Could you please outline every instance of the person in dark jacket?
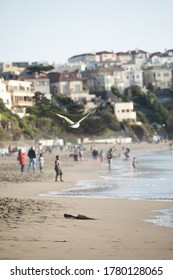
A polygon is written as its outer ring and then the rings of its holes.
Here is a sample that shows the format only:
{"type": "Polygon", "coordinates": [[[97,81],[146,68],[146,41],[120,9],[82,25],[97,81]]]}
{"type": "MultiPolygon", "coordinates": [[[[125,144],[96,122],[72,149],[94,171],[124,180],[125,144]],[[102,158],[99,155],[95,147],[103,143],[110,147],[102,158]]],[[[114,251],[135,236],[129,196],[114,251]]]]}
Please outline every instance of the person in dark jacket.
{"type": "Polygon", "coordinates": [[[34,174],[36,171],[36,154],[34,149],[32,145],[28,152],[29,161],[28,170],[29,173],[31,167],[32,166],[34,174]]]}

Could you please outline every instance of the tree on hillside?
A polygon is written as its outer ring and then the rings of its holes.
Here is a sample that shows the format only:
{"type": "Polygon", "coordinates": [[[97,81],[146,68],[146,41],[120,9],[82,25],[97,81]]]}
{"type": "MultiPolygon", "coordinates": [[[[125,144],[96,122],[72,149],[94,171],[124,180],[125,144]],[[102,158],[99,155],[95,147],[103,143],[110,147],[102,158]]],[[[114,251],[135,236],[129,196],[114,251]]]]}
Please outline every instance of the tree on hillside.
{"type": "Polygon", "coordinates": [[[58,95],[54,97],[55,102],[59,105],[60,108],[63,108],[63,110],[67,111],[71,114],[77,115],[78,114],[83,114],[85,110],[85,107],[83,103],[76,102],[71,99],[72,98],[66,97],[61,94],[62,95],[58,95]]]}
{"type": "Polygon", "coordinates": [[[51,70],[55,68],[51,65],[45,66],[41,64],[39,65],[34,66],[32,65],[28,66],[26,70],[29,72],[31,73],[29,74],[35,73],[39,73],[39,74],[50,71],[51,70]]]}
{"type": "Polygon", "coordinates": [[[127,99],[132,99],[137,96],[141,93],[141,88],[139,86],[135,85],[133,86],[127,87],[124,91],[124,97],[129,98],[127,99]]]}
{"type": "Polygon", "coordinates": [[[45,97],[43,93],[39,92],[36,92],[34,97],[35,103],[32,107],[27,108],[27,113],[32,114],[34,114],[38,116],[48,117],[52,117],[57,111],[57,106],[50,100],[45,97]]]}
{"type": "Polygon", "coordinates": [[[111,88],[111,92],[116,96],[120,98],[122,98],[122,96],[119,91],[117,87],[112,86],[111,88]]]}

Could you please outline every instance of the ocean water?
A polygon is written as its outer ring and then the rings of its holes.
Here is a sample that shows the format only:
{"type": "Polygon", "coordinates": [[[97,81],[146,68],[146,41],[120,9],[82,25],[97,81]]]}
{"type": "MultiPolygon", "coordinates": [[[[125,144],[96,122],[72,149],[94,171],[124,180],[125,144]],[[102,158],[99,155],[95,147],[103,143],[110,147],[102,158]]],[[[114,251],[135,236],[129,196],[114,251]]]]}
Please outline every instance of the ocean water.
{"type": "MultiPolygon", "coordinates": [[[[173,200],[173,157],[169,150],[162,151],[150,153],[137,157],[137,167],[135,171],[132,166],[132,159],[127,160],[121,159],[115,159],[112,164],[112,171],[107,170],[106,166],[98,171],[99,175],[99,179],[95,180],[85,180],[79,181],[75,187],[61,191],[52,191],[46,195],[57,196],[82,197],[97,198],[121,198],[149,200],[164,200],[168,201],[173,200]]],[[[158,225],[165,226],[169,226],[173,227],[173,208],[171,209],[165,209],[157,213],[155,220],[151,221],[158,225]]],[[[107,165],[106,161],[104,165],[107,165]]]]}

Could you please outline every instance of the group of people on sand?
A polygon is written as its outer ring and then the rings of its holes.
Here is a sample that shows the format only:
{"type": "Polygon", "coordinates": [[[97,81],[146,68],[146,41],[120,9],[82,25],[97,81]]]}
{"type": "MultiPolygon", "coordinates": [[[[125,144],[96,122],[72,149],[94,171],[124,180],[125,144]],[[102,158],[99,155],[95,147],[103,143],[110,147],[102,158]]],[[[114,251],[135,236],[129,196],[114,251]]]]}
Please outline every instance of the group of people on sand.
{"type": "MultiPolygon", "coordinates": [[[[115,157],[119,157],[120,159],[120,154],[116,155],[117,156],[113,155],[113,150],[114,149],[110,148],[107,153],[107,159],[108,165],[108,169],[111,170],[113,156],[115,159],[115,157]]],[[[128,159],[130,159],[130,150],[128,146],[127,148],[126,148],[124,153],[126,161],[128,159]]],[[[133,156],[132,165],[134,170],[136,170],[138,163],[135,156],[134,158],[133,156]]]]}
{"type": "MultiPolygon", "coordinates": [[[[28,170],[29,173],[30,171],[31,167],[32,168],[34,173],[36,172],[36,153],[33,147],[34,146],[31,146],[27,154],[29,159],[28,170]]],[[[21,171],[22,173],[24,172],[25,162],[25,153],[23,149],[21,148],[19,148],[18,152],[18,156],[17,158],[21,167],[21,171]]],[[[40,174],[42,171],[43,173],[44,160],[43,155],[40,151],[38,159],[39,165],[40,174]]]]}
{"type": "Polygon", "coordinates": [[[105,155],[103,150],[98,151],[95,147],[92,151],[92,155],[93,161],[94,163],[98,163],[98,161],[99,159],[102,164],[104,161],[104,157],[105,155]]]}
{"type": "Polygon", "coordinates": [[[79,148],[79,152],[76,148],[73,153],[70,154],[70,157],[73,157],[74,161],[78,161],[82,162],[84,159],[83,151],[80,149],[79,148]]]}
{"type": "MultiPolygon", "coordinates": [[[[108,170],[111,170],[112,166],[112,162],[113,158],[121,157],[120,156],[120,154],[116,155],[114,153],[112,148],[111,148],[107,151],[106,155],[102,149],[99,153],[97,149],[93,149],[92,152],[92,157],[94,162],[97,162],[98,158],[100,158],[100,163],[104,162],[104,158],[106,157],[108,165],[108,170]]],[[[32,169],[35,174],[36,170],[36,160],[37,156],[33,146],[32,145],[28,151],[27,155],[29,159],[28,167],[28,171],[29,173],[32,167],[32,169]]],[[[61,164],[60,157],[58,154],[55,158],[54,166],[55,174],[55,182],[57,182],[59,177],[61,182],[63,182],[62,174],[63,175],[61,164]]],[[[24,152],[21,147],[18,151],[18,158],[17,158],[21,167],[21,172],[23,173],[24,172],[25,162],[25,152],[24,152]]],[[[44,160],[42,152],[39,152],[38,159],[40,173],[43,172],[44,160]]],[[[125,159],[129,159],[130,157],[130,149],[126,148],[124,153],[125,157],[125,159]]],[[[135,157],[133,157],[132,164],[134,171],[136,168],[138,163],[135,157]]],[[[83,153],[82,156],[83,158],[83,153]]]]}
{"type": "MultiPolygon", "coordinates": [[[[29,173],[31,168],[32,168],[34,173],[36,172],[36,152],[33,147],[32,145],[29,150],[27,156],[28,154],[29,162],[28,167],[28,171],[29,173]]],[[[55,179],[56,183],[58,181],[58,177],[60,177],[60,181],[63,182],[62,175],[63,175],[61,165],[60,158],[58,154],[55,159],[55,164],[54,168],[55,172],[55,179]]],[[[24,172],[25,162],[25,152],[24,152],[21,147],[18,152],[18,155],[17,160],[18,160],[21,167],[21,171],[22,173],[24,172]]],[[[43,173],[44,160],[43,155],[40,151],[38,159],[39,165],[40,174],[42,171],[43,173]]]]}
{"type": "MultiPolygon", "coordinates": [[[[113,157],[114,158],[120,158],[121,154],[122,153],[115,154],[114,148],[110,148],[106,153],[102,150],[100,152],[96,149],[98,148],[92,148],[92,155],[93,161],[94,163],[98,163],[98,159],[100,159],[100,162],[104,162],[106,158],[108,165],[108,170],[111,170],[112,166],[113,157]]],[[[125,159],[125,160],[129,160],[130,158],[130,149],[127,145],[127,147],[122,147],[125,159]]],[[[137,165],[138,163],[135,157],[133,157],[132,164],[134,171],[137,167],[137,165]]]]}

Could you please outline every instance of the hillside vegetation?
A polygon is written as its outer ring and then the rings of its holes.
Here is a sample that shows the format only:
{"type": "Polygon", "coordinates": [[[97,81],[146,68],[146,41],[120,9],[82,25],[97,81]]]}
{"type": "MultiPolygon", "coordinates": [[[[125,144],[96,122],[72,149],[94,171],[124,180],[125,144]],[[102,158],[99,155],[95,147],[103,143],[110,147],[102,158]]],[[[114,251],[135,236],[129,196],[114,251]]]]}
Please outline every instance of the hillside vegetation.
{"type": "Polygon", "coordinates": [[[120,134],[131,136],[137,140],[145,140],[151,137],[156,133],[160,134],[164,137],[169,137],[169,139],[173,139],[173,99],[168,103],[163,104],[159,102],[154,94],[149,92],[147,93],[144,92],[137,86],[126,89],[123,99],[125,101],[133,100],[134,104],[134,108],[137,113],[137,119],[142,122],[142,126],[132,125],[132,126],[126,121],[122,123],[119,123],[113,112],[113,108],[110,102],[104,102],[95,106],[99,106],[95,114],[92,115],[84,121],[79,129],[73,129],[69,127],[66,121],[58,117],[56,113],[63,114],[75,121],[79,119],[87,113],[85,113],[84,104],[80,104],[60,95],[52,100],[51,101],[45,98],[43,94],[39,92],[35,93],[35,105],[27,109],[27,116],[21,119],[6,108],[1,99],[0,102],[0,120],[1,124],[0,129],[0,140],[18,140],[22,137],[25,139],[33,139],[59,137],[67,138],[71,136],[75,138],[84,137],[100,137],[105,134],[109,135],[120,134]]]}

